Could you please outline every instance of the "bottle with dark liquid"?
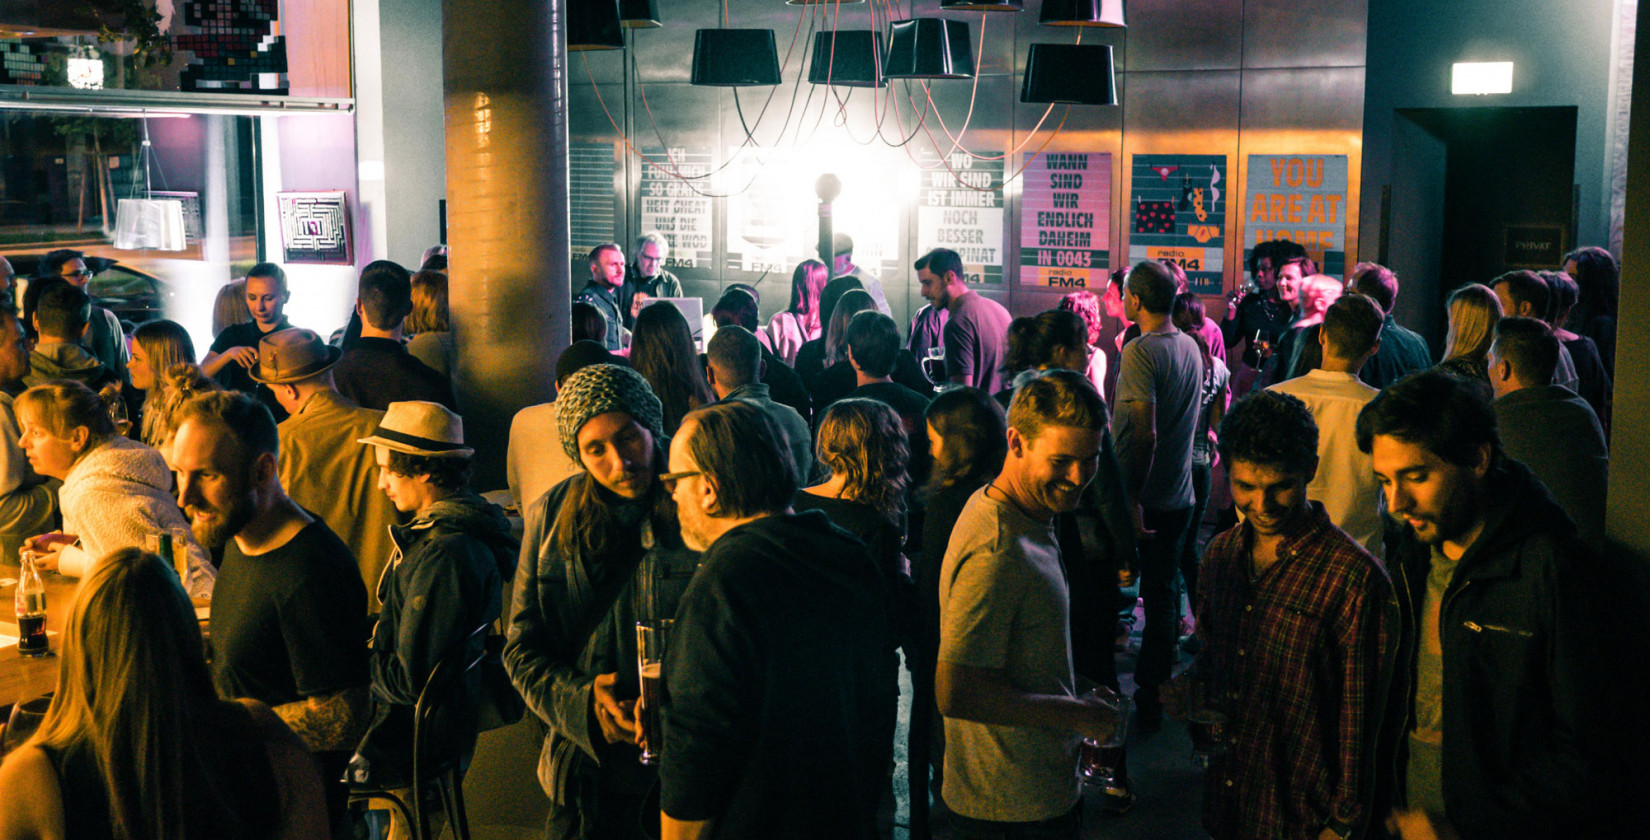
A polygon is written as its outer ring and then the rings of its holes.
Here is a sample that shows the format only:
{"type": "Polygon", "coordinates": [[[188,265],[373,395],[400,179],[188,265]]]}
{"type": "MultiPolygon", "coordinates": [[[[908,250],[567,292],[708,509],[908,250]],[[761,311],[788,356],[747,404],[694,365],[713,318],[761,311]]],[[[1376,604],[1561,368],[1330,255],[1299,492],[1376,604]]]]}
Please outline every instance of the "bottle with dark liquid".
{"type": "Polygon", "coordinates": [[[14,604],[19,633],[18,649],[20,654],[33,657],[45,655],[49,649],[46,629],[47,609],[45,587],[34,562],[33,551],[25,549],[20,554],[20,573],[15,592],[14,604]]]}

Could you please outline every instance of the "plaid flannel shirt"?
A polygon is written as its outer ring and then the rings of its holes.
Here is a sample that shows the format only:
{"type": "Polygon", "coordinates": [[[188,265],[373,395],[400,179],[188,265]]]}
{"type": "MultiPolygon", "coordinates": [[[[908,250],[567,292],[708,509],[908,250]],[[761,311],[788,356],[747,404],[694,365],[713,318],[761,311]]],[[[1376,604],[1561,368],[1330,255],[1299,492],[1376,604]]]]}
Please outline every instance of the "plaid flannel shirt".
{"type": "Polygon", "coordinates": [[[1204,826],[1219,840],[1231,838],[1315,838],[1327,824],[1354,831],[1367,821],[1373,782],[1373,746],[1380,719],[1382,652],[1387,641],[1385,610],[1391,586],[1384,569],[1361,546],[1332,524],[1320,503],[1311,502],[1311,514],[1280,542],[1278,561],[1251,583],[1251,531],[1245,522],[1217,536],[1204,552],[1197,631],[1206,644],[1194,666],[1228,694],[1229,749],[1210,765],[1206,779],[1204,826]]]}

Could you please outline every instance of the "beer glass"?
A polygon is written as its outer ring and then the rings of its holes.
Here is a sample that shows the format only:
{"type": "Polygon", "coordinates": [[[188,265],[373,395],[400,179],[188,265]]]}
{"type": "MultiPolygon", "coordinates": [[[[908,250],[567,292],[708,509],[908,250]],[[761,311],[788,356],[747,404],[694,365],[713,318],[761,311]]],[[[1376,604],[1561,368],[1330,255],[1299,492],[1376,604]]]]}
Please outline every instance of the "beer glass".
{"type": "Polygon", "coordinates": [[[663,732],[661,718],[662,692],[662,665],[672,619],[637,621],[637,654],[641,695],[637,710],[637,719],[646,745],[640,758],[642,764],[651,766],[657,764],[662,750],[663,732]]]}
{"type": "Polygon", "coordinates": [[[1227,712],[1223,693],[1216,683],[1200,679],[1192,682],[1189,686],[1187,725],[1193,746],[1193,761],[1200,768],[1208,768],[1211,762],[1225,753],[1230,742],[1227,712]]]}
{"type": "Polygon", "coordinates": [[[1123,755],[1122,748],[1125,742],[1132,705],[1130,698],[1119,695],[1107,687],[1099,687],[1089,692],[1089,696],[1097,698],[1107,706],[1113,709],[1117,721],[1111,737],[1103,741],[1085,737],[1081,742],[1079,772],[1084,783],[1097,787],[1112,787],[1116,780],[1116,768],[1123,755]]]}

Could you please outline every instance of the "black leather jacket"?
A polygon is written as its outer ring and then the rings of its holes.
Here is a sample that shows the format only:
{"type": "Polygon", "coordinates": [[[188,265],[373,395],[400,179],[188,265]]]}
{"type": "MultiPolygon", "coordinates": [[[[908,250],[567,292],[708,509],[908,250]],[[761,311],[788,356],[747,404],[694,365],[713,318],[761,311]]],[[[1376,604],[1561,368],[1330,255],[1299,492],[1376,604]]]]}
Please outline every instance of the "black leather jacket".
{"type": "MultiPolygon", "coordinates": [[[[1623,803],[1604,792],[1613,777],[1610,740],[1622,736],[1607,716],[1627,700],[1617,691],[1625,684],[1609,676],[1603,654],[1616,636],[1606,628],[1612,610],[1603,604],[1610,589],[1626,582],[1610,580],[1599,557],[1576,537],[1574,526],[1531,472],[1520,463],[1499,456],[1487,479],[1486,522],[1481,535],[1462,557],[1440,607],[1443,684],[1442,791],[1449,823],[1467,840],[1615,836],[1601,826],[1623,803]]],[[[1408,736],[1412,724],[1419,630],[1432,551],[1407,527],[1390,569],[1403,627],[1383,736],[1379,799],[1402,803],[1408,736]]],[[[1642,661],[1622,666],[1643,669],[1642,661]]]]}

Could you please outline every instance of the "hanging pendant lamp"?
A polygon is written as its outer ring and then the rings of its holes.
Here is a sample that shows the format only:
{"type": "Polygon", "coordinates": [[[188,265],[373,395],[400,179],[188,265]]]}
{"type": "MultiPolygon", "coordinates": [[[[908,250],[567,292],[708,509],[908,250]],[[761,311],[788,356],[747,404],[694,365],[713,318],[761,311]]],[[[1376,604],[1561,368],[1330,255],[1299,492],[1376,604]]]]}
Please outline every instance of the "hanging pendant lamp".
{"type": "Polygon", "coordinates": [[[1020,100],[1025,103],[1056,104],[1117,105],[1112,47],[1108,45],[1081,45],[1034,43],[1029,46],[1020,100]]]}
{"type": "Polygon", "coordinates": [[[782,82],[773,29],[699,29],[696,35],[691,78],[693,85],[727,87],[776,85],[782,82]]]}
{"type": "Polygon", "coordinates": [[[888,78],[943,79],[973,78],[975,72],[968,22],[934,18],[918,18],[894,23],[891,28],[890,42],[883,74],[888,78]]]}
{"type": "Polygon", "coordinates": [[[659,13],[657,0],[618,0],[619,12],[621,24],[624,28],[655,28],[663,25],[659,13]]]}
{"type": "Polygon", "coordinates": [[[1024,10],[1024,0],[941,0],[940,7],[941,12],[962,11],[984,11],[1019,12],[1024,10]]]}
{"type": "Polygon", "coordinates": [[[809,83],[851,87],[886,87],[886,82],[881,71],[884,44],[881,33],[869,30],[838,30],[833,32],[819,32],[814,35],[813,55],[808,78],[809,83]]]}
{"type": "Polygon", "coordinates": [[[614,0],[571,0],[567,8],[567,50],[572,51],[621,50],[624,46],[618,3],[614,0]]]}
{"type": "Polygon", "coordinates": [[[1044,25],[1057,26],[1076,26],[1126,28],[1124,8],[1124,0],[1043,0],[1040,22],[1044,25]]]}

